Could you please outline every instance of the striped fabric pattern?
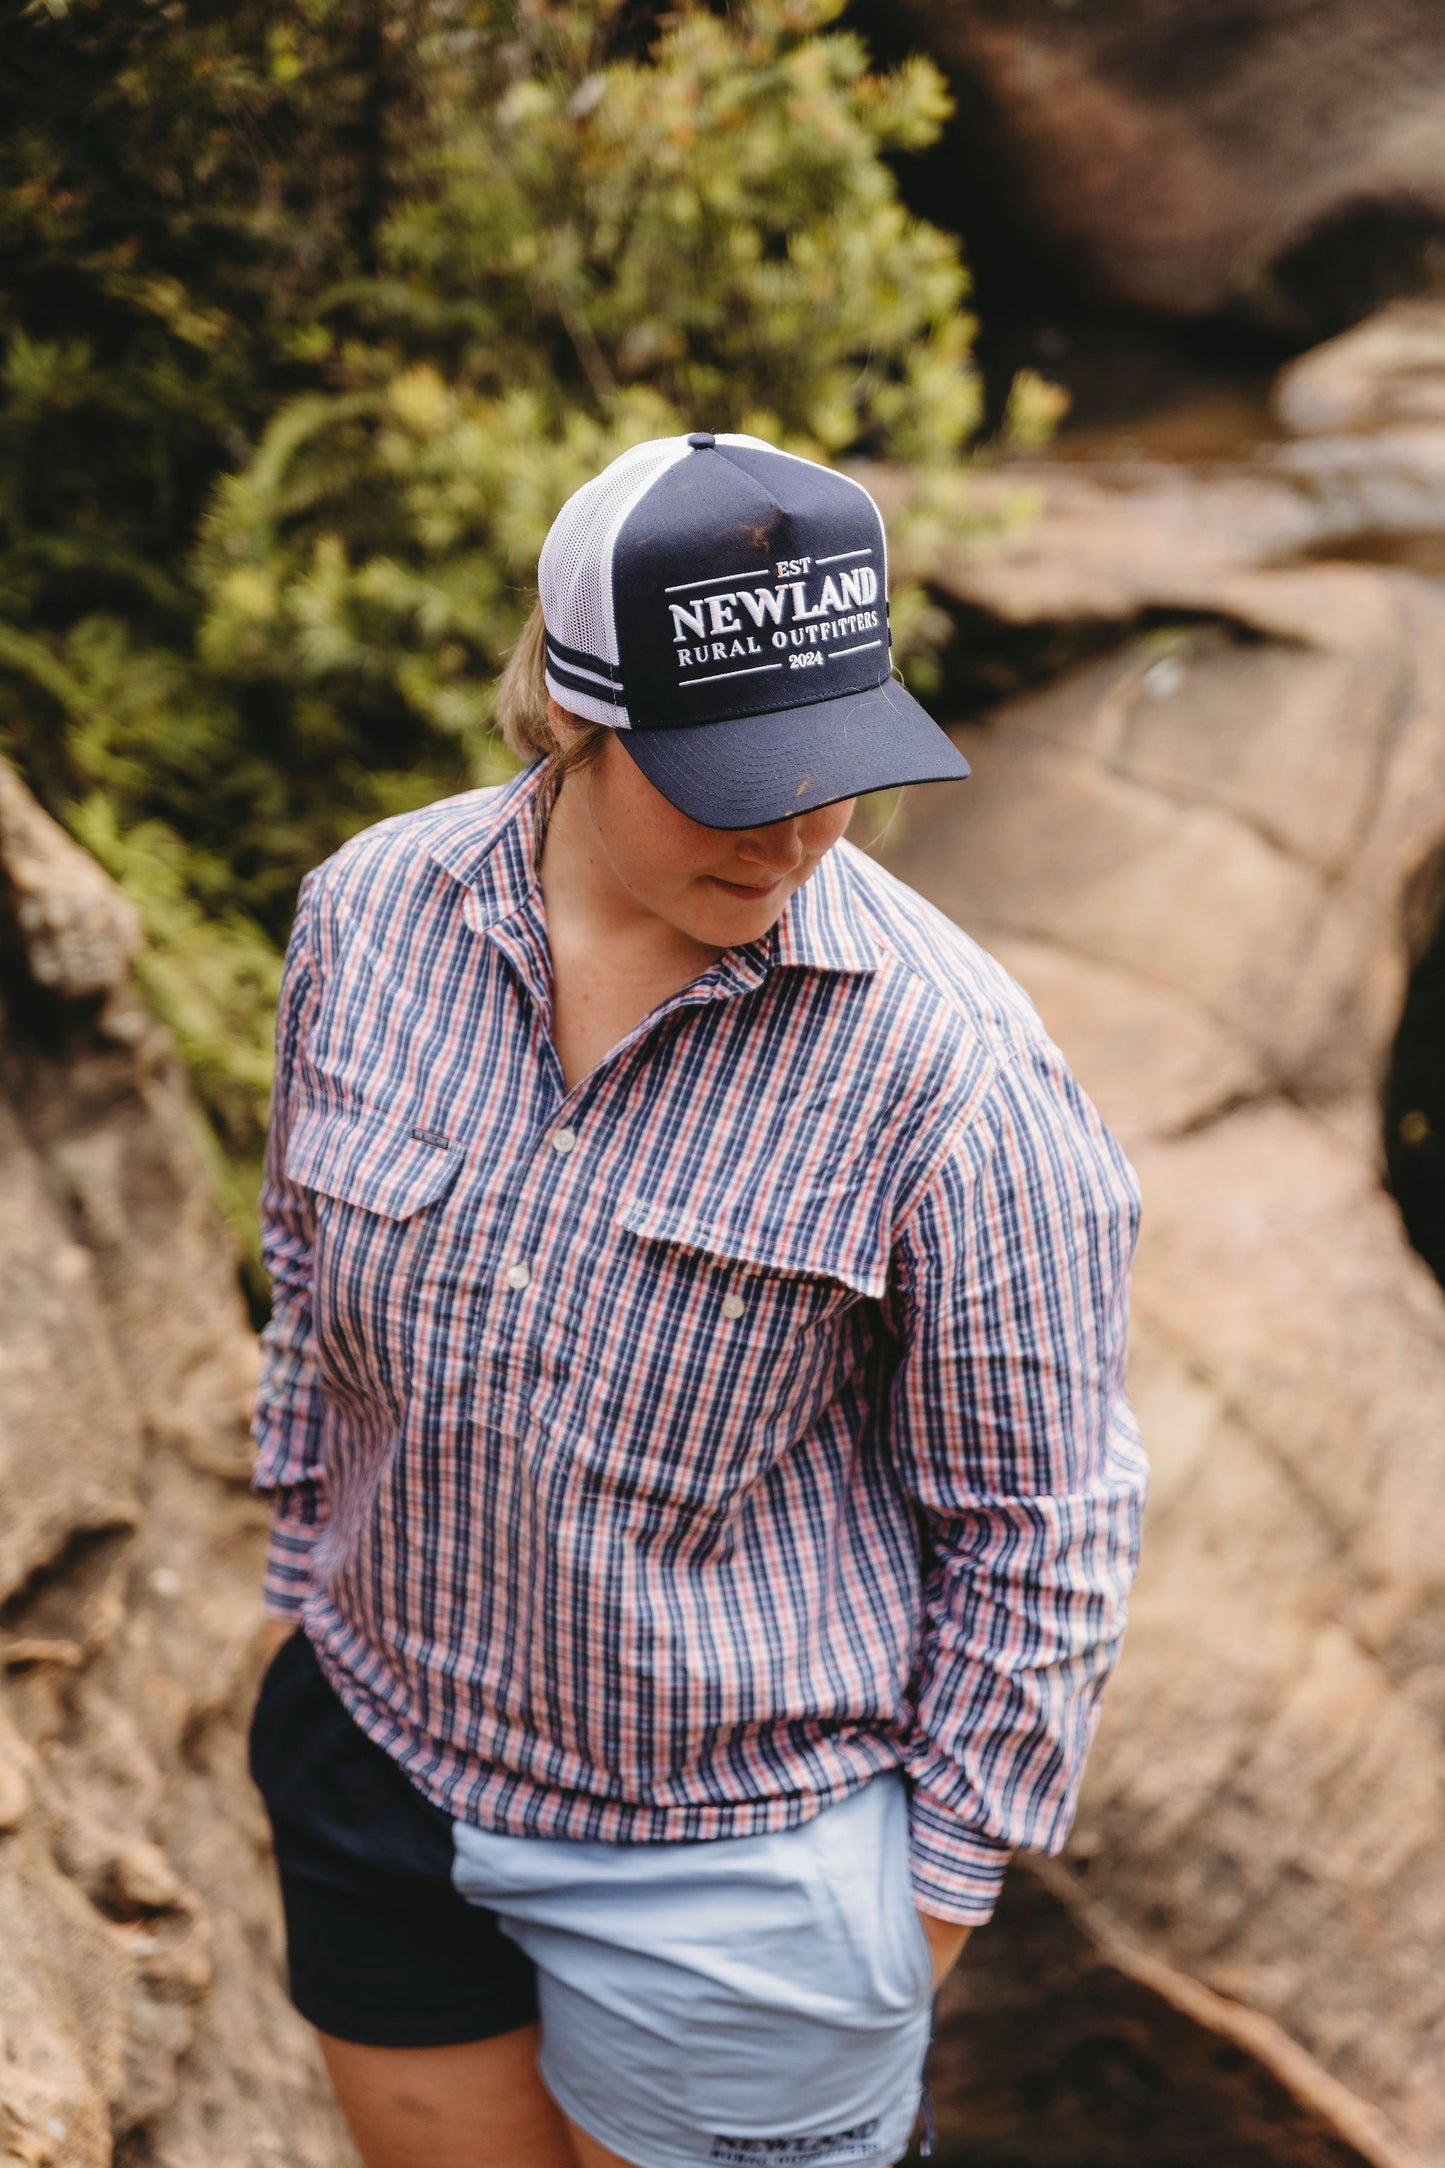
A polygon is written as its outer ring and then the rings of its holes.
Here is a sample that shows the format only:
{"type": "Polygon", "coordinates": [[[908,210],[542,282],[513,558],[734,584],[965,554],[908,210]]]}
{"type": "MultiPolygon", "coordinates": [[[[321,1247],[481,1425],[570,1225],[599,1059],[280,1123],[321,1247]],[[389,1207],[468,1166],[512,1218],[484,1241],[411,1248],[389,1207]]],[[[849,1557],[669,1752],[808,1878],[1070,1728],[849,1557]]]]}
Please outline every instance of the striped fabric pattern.
{"type": "Polygon", "coordinates": [[[257,1490],[275,1495],[267,1610],[305,1623],[331,1682],[356,1720],[445,1812],[493,1830],[648,1843],[793,1827],[886,1767],[911,1777],[915,1892],[926,1909],[960,1922],[988,1917],[1011,1849],[1061,1846],[1133,1578],[1147,1474],[1121,1380],[1137,1192],[1127,1164],[1013,980],[941,914],[846,842],[834,847],[764,939],[737,947],[652,1013],[568,1094],[550,1036],[550,954],[537,872],[540,765],[509,783],[378,824],[306,878],[287,960],[262,1214],[274,1299],[255,1419],[257,1490]]]}
{"type": "MultiPolygon", "coordinates": [[[[625,711],[625,697],[620,667],[588,652],[566,645],[548,631],[546,635],[546,672],[549,691],[560,701],[579,693],[586,694],[619,712],[625,711]]],[[[625,720],[614,723],[616,727],[631,727],[625,720]]]]}

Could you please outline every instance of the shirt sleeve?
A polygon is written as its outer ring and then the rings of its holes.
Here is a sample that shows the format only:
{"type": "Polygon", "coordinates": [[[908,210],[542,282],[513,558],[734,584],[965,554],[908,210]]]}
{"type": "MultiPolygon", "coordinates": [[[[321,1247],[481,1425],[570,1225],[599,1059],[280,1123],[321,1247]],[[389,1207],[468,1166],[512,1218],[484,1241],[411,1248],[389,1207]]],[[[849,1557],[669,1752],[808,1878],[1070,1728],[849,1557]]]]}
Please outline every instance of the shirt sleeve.
{"type": "Polygon", "coordinates": [[[1013,1847],[1057,1852],[1066,1840],[1104,1683],[1118,1652],[1136,1561],[1148,1472],[1124,1389],[1128,1283],[1140,1198],[1128,1163],[1054,1047],[1045,1040],[999,1070],[974,1117],[963,1124],[907,1213],[896,1246],[903,1340],[890,1403],[893,1454],[924,1531],[924,1624],[910,1752],[913,1893],[924,1910],[958,1923],[990,1917],[1013,1847]]]}
{"type": "Polygon", "coordinates": [[[326,1488],[321,1461],[322,1395],[316,1372],[311,1308],[313,1223],[310,1195],[285,1176],[285,1160],[296,1079],[317,994],[313,931],[315,875],[306,876],[285,962],[277,1015],[276,1064],[260,1201],[261,1251],[272,1287],[272,1314],[261,1334],[261,1373],[252,1422],[256,1453],[251,1487],[274,1501],[263,1597],[265,1610],[276,1619],[296,1619],[308,1590],[312,1549],[327,1520],[326,1488]]]}

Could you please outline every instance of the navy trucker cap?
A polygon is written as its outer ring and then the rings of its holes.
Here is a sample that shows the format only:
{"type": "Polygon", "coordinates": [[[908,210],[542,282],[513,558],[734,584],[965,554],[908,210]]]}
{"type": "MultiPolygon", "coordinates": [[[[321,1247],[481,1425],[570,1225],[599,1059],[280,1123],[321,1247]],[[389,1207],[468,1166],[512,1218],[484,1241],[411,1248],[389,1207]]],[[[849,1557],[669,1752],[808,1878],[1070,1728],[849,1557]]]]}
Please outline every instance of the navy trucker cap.
{"type": "Polygon", "coordinates": [[[970,768],[949,738],[891,674],[885,535],[877,505],[860,483],[751,435],[700,432],[642,442],[617,458],[564,503],[547,536],[538,566],[549,692],[571,714],[613,727],[645,776],[674,806],[703,825],[733,829],[760,825],[886,786],[965,777],[970,768]]]}

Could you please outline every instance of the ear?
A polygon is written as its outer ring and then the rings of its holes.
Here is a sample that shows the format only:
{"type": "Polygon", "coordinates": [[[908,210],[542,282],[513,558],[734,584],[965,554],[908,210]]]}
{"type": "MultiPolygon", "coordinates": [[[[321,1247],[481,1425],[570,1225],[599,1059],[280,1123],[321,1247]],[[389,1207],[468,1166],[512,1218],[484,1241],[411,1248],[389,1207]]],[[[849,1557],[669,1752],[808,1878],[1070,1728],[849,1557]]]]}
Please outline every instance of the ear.
{"type": "Polygon", "coordinates": [[[572,743],[584,727],[581,722],[549,695],[547,707],[548,720],[560,746],[565,749],[572,743]]]}

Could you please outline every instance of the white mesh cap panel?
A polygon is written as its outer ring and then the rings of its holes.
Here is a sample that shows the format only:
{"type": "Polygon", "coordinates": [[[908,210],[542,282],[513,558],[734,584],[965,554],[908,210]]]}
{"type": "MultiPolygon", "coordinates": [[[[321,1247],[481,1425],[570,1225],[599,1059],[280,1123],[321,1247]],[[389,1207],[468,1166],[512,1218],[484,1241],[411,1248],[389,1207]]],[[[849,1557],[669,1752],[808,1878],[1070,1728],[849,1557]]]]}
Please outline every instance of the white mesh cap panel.
{"type": "Polygon", "coordinates": [[[599,684],[595,693],[583,691],[575,682],[562,682],[549,663],[545,667],[545,681],[550,694],[566,712],[580,719],[599,723],[615,728],[630,728],[630,718],[620,697],[609,692],[599,684]]]}
{"type": "MultiPolygon", "coordinates": [[[[615,668],[620,660],[614,609],[612,577],[613,550],[618,532],[637,502],[668,467],[692,453],[685,436],[645,441],[619,457],[565,501],[546,537],[538,564],[539,590],[547,632],[567,647],[615,668]]],[[[553,697],[571,713],[613,727],[630,728],[630,718],[621,695],[580,662],[570,666],[566,684],[547,669],[547,685],[553,697]],[[581,689],[575,679],[597,678],[596,692],[581,689]]]]}

